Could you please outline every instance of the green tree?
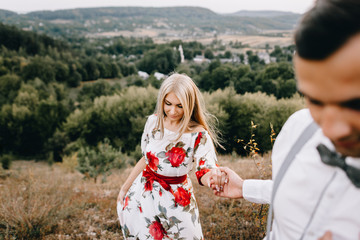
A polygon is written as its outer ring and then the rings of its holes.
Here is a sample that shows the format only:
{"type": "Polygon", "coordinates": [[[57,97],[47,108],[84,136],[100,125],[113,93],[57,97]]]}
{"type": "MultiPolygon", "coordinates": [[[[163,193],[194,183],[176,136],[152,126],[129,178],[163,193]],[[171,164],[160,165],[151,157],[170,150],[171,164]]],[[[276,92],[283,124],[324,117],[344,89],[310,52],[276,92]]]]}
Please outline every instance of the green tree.
{"type": "Polygon", "coordinates": [[[279,92],[279,98],[289,98],[293,96],[297,91],[296,82],[294,79],[289,79],[282,82],[281,81],[279,92]]]}
{"type": "Polygon", "coordinates": [[[54,64],[55,76],[56,81],[61,82],[66,82],[69,76],[69,70],[68,65],[62,62],[59,61],[54,64]]]}
{"type": "Polygon", "coordinates": [[[145,53],[144,56],[139,63],[138,66],[139,69],[148,73],[152,73],[156,71],[158,71],[162,73],[167,74],[174,71],[179,62],[178,56],[178,52],[169,47],[160,47],[155,50],[151,50],[145,53]]]}
{"type": "Polygon", "coordinates": [[[87,78],[84,78],[83,76],[83,80],[96,80],[98,79],[100,75],[100,71],[99,71],[97,62],[96,61],[92,59],[89,59],[85,61],[84,66],[84,70],[85,70],[87,74],[87,78]]]}
{"type": "Polygon", "coordinates": [[[207,48],[204,53],[204,57],[209,59],[213,59],[214,57],[214,55],[211,49],[207,48]]]}
{"type": "Polygon", "coordinates": [[[37,56],[30,60],[32,61],[24,67],[22,72],[22,76],[23,76],[25,80],[29,80],[34,79],[37,77],[39,78],[46,83],[50,82],[55,81],[55,73],[56,73],[55,69],[53,65],[53,60],[49,57],[44,57],[37,56]]]}
{"type": "Polygon", "coordinates": [[[12,74],[8,74],[6,75],[0,76],[0,106],[1,106],[6,103],[12,103],[16,96],[19,89],[20,89],[21,83],[21,79],[16,75],[12,74]]]}
{"type": "Polygon", "coordinates": [[[224,57],[229,59],[232,58],[232,53],[229,51],[225,51],[224,56],[224,57]]]}
{"type": "Polygon", "coordinates": [[[84,84],[84,85],[80,91],[78,97],[78,101],[80,101],[81,102],[87,100],[85,99],[89,99],[92,101],[97,97],[103,96],[110,95],[114,92],[113,91],[110,84],[105,80],[99,80],[93,83],[88,83],[84,84]]]}
{"type": "Polygon", "coordinates": [[[228,86],[229,86],[231,79],[232,81],[233,72],[234,70],[232,66],[228,64],[224,64],[214,70],[211,74],[212,87],[210,88],[213,90],[219,89],[223,89],[228,86]]]}

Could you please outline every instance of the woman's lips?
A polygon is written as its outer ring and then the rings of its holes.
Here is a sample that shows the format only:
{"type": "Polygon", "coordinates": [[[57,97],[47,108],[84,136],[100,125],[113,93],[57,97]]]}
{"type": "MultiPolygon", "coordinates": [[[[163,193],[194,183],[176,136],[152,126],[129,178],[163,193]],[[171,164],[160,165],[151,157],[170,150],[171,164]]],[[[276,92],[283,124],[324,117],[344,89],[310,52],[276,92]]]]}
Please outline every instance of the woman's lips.
{"type": "Polygon", "coordinates": [[[170,118],[175,119],[178,117],[176,116],[174,116],[168,115],[170,118]]]}

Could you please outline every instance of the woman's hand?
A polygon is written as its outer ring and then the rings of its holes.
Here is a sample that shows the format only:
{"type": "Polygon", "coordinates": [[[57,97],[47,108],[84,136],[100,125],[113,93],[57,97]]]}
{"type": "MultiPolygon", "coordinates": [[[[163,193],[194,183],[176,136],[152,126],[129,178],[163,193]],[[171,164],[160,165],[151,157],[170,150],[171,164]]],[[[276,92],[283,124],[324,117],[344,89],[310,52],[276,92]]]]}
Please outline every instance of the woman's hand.
{"type": "Polygon", "coordinates": [[[204,182],[207,186],[211,188],[215,191],[221,192],[224,188],[224,186],[228,181],[228,177],[226,173],[227,172],[222,172],[219,168],[215,168],[213,169],[212,169],[202,177],[202,182],[204,182]]]}
{"type": "Polygon", "coordinates": [[[124,199],[126,194],[136,178],[145,168],[146,166],[145,158],[143,157],[142,157],[135,166],[126,180],[123,184],[118,195],[117,202],[120,202],[124,207],[124,199]]]}
{"type": "Polygon", "coordinates": [[[121,189],[119,193],[117,198],[117,202],[120,202],[121,205],[124,206],[124,199],[126,194],[128,190],[129,189],[125,190],[122,188],[121,189]]]}

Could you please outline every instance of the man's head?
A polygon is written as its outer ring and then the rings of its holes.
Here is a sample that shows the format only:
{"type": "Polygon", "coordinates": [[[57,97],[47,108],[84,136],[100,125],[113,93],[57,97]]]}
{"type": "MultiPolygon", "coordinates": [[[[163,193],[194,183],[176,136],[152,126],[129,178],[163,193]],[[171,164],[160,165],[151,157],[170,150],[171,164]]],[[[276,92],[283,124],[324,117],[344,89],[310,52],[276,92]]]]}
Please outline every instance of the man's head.
{"type": "Polygon", "coordinates": [[[314,119],[320,126],[325,134],[334,144],[338,152],[347,156],[360,157],[360,19],[360,0],[318,0],[315,5],[303,18],[295,34],[295,41],[297,49],[297,54],[294,60],[295,69],[297,77],[299,91],[303,93],[306,99],[307,104],[314,119]]]}

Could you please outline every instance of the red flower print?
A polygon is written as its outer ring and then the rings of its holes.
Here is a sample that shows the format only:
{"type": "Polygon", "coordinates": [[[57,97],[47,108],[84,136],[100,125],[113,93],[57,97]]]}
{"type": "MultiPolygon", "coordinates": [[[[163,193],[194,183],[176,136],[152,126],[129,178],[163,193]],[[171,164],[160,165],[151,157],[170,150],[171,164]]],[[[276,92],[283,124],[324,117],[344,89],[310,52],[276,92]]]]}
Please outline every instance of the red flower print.
{"type": "Polygon", "coordinates": [[[142,209],[141,206],[138,206],[140,213],[142,213],[142,209]]]}
{"type": "Polygon", "coordinates": [[[199,132],[199,133],[195,141],[194,149],[196,149],[200,142],[202,137],[202,132],[199,132]]]}
{"type": "Polygon", "coordinates": [[[175,200],[175,202],[178,204],[184,207],[191,203],[190,202],[191,193],[188,192],[188,191],[181,187],[180,186],[174,194],[175,200]]]}
{"type": "Polygon", "coordinates": [[[152,191],[153,189],[153,181],[155,180],[149,179],[151,180],[147,180],[144,186],[146,192],[147,191],[152,191]]]}
{"type": "Polygon", "coordinates": [[[123,210],[127,207],[129,199],[129,197],[128,195],[125,199],[125,201],[124,205],[123,210]]]}
{"type": "Polygon", "coordinates": [[[146,154],[148,159],[149,165],[154,171],[157,171],[159,163],[159,159],[152,153],[151,152],[147,152],[147,154],[146,154]]]}
{"type": "Polygon", "coordinates": [[[200,185],[203,185],[200,180],[202,176],[206,174],[206,173],[210,171],[210,169],[202,169],[200,170],[195,172],[197,178],[200,185]]]}
{"type": "Polygon", "coordinates": [[[160,188],[159,193],[159,195],[162,196],[162,192],[160,188]]]}
{"type": "Polygon", "coordinates": [[[199,163],[200,167],[201,166],[205,164],[205,160],[200,160],[199,163]]]}
{"type": "Polygon", "coordinates": [[[165,236],[166,232],[161,223],[157,222],[158,221],[153,221],[149,227],[149,233],[153,236],[154,240],[161,240],[165,236]]]}
{"type": "Polygon", "coordinates": [[[173,167],[178,167],[184,161],[186,154],[185,150],[182,148],[176,147],[174,147],[169,151],[164,154],[169,157],[168,158],[168,159],[173,167]]]}

